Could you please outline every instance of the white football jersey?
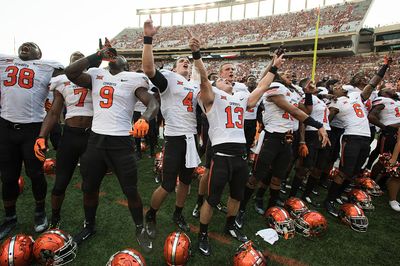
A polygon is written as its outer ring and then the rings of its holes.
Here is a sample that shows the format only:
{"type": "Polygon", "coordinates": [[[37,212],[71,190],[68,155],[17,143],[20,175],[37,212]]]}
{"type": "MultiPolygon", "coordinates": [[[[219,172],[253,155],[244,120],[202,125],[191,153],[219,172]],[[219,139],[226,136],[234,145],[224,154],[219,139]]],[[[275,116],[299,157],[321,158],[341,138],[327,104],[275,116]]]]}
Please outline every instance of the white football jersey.
{"type": "Polygon", "coordinates": [[[93,116],[93,112],[92,95],[90,91],[86,88],[80,87],[69,81],[66,75],[59,75],[59,76],[52,78],[50,82],[50,94],[55,90],[59,92],[64,98],[64,103],[66,107],[66,114],[65,119],[68,119],[72,117],[83,116],[93,116]]]}
{"type": "Polygon", "coordinates": [[[256,106],[250,109],[247,109],[245,112],[244,119],[247,120],[255,120],[257,119],[257,115],[258,109],[262,101],[262,96],[256,104],[256,106]]]}
{"type": "Polygon", "coordinates": [[[381,111],[379,115],[379,119],[381,123],[382,123],[386,126],[389,125],[400,124],[400,101],[397,101],[393,99],[385,97],[377,97],[372,103],[373,106],[380,105],[384,105],[384,107],[381,111]]]}
{"type": "Polygon", "coordinates": [[[370,131],[369,123],[361,97],[361,95],[358,91],[353,93],[348,93],[348,97],[343,96],[338,98],[336,102],[332,102],[330,106],[335,108],[339,110],[336,116],[343,126],[345,130],[343,135],[352,135],[365,136],[370,137],[371,134],[370,131]]]}
{"type": "MultiPolygon", "coordinates": [[[[302,95],[298,92],[294,90],[292,91],[291,92],[291,96],[290,94],[292,104],[297,107],[302,100],[302,95]]],[[[293,117],[290,117],[294,120],[293,127],[293,131],[297,131],[299,128],[299,121],[293,117]]]]}
{"type": "Polygon", "coordinates": [[[166,70],[162,70],[161,72],[168,81],[168,85],[165,91],[160,93],[161,103],[161,111],[165,121],[165,129],[164,134],[167,136],[180,136],[188,134],[196,134],[197,132],[196,110],[197,104],[197,95],[199,90],[199,86],[187,80],[182,76],[174,72],[166,70]]]}
{"type": "Polygon", "coordinates": [[[264,108],[265,112],[263,116],[263,122],[267,131],[272,133],[273,132],[284,133],[294,129],[294,118],[289,114],[269,100],[269,97],[280,95],[285,96],[286,100],[293,105],[297,106],[297,97],[287,88],[282,84],[277,82],[272,82],[268,91],[264,93],[263,97],[264,108]]]}
{"type": "MultiPolygon", "coordinates": [[[[331,130],[329,123],[329,110],[324,101],[320,100],[317,96],[313,95],[312,94],[313,107],[312,111],[310,115],[313,119],[323,124],[325,130],[331,130]]],[[[306,126],[305,130],[308,131],[316,131],[317,129],[313,127],[309,126],[306,126]]]]}
{"type": "Polygon", "coordinates": [[[62,69],[63,67],[60,63],[42,60],[35,60],[23,61],[17,57],[0,55],[0,82],[2,87],[1,92],[1,104],[2,108],[1,117],[14,123],[33,123],[42,122],[45,116],[44,104],[49,92],[48,86],[53,73],[55,69],[62,69]]]}
{"type": "MultiPolygon", "coordinates": [[[[208,132],[210,140],[213,146],[224,143],[246,143],[244,131],[244,113],[246,109],[249,93],[243,91],[234,93],[233,95],[225,93],[225,92],[214,87],[213,88],[215,95],[214,101],[210,109],[206,114],[209,125],[209,130],[208,132]]],[[[199,96],[199,103],[204,112],[203,106],[199,96]]]]}
{"type": "Polygon", "coordinates": [[[138,99],[135,94],[136,89],[143,87],[148,91],[149,83],[147,77],[142,74],[131,72],[121,72],[115,75],[113,75],[107,70],[99,68],[90,68],[87,73],[92,77],[92,91],[93,109],[94,113],[92,125],[92,131],[99,134],[114,136],[128,136],[132,126],[131,122],[133,117],[134,107],[138,99]]]}
{"type": "Polygon", "coordinates": [[[233,93],[241,92],[245,92],[250,93],[247,86],[243,83],[238,82],[234,82],[232,88],[233,86],[233,93]]]}

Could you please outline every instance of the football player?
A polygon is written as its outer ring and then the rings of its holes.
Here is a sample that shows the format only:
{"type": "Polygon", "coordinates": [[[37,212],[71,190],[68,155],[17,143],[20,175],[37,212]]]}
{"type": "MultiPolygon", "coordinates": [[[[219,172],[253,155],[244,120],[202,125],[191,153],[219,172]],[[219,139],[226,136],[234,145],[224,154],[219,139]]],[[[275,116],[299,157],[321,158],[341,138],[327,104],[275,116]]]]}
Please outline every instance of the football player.
{"type": "MultiPolygon", "coordinates": [[[[400,101],[395,89],[391,87],[381,89],[378,94],[380,96],[372,102],[372,108],[368,116],[370,122],[378,127],[382,130],[379,138],[377,144],[377,148],[380,154],[387,153],[391,153],[396,143],[397,131],[400,126],[400,101]]],[[[371,176],[375,178],[380,174],[384,167],[379,159],[372,169],[371,176]]],[[[387,180],[385,178],[380,180],[380,184],[387,180]]]]}
{"type": "Polygon", "coordinates": [[[283,62],[282,56],[274,59],[274,69],[261,80],[257,88],[250,94],[246,91],[234,92],[232,84],[228,81],[220,78],[214,84],[218,87],[214,89],[207,79],[207,73],[204,65],[201,59],[200,48],[200,42],[192,35],[189,43],[195,63],[196,68],[198,68],[201,76],[201,92],[199,98],[199,102],[201,107],[206,114],[210,125],[209,136],[213,150],[213,157],[211,162],[208,193],[208,197],[201,207],[200,216],[199,249],[202,254],[208,256],[211,254],[211,250],[208,238],[208,225],[211,219],[214,207],[219,203],[225,185],[229,182],[230,192],[230,196],[228,200],[228,208],[225,232],[234,238],[243,242],[247,241],[247,237],[241,233],[235,225],[235,219],[239,206],[241,200],[243,196],[244,186],[248,178],[246,155],[246,142],[243,123],[245,109],[253,108],[267,89],[271,83],[278,67],[280,67],[283,62]]]}
{"type": "Polygon", "coordinates": [[[19,193],[18,181],[23,162],[27,176],[31,179],[33,193],[36,205],[34,219],[34,231],[39,232],[45,231],[48,225],[45,209],[45,201],[47,190],[47,183],[43,173],[43,163],[35,157],[33,146],[46,113],[44,106],[48,93],[48,87],[51,77],[60,74],[63,66],[55,62],[40,60],[42,53],[38,45],[32,42],[25,42],[18,48],[18,57],[0,55],[1,111],[0,126],[0,168],[2,184],[2,196],[5,212],[5,220],[0,226],[0,239],[4,238],[17,224],[16,203],[19,193]]]}
{"type": "MultiPolygon", "coordinates": [[[[400,204],[397,200],[397,195],[400,189],[400,179],[397,177],[392,177],[388,180],[387,187],[388,185],[389,199],[389,204],[393,210],[400,212],[400,204]]],[[[392,156],[389,162],[391,166],[395,166],[398,161],[399,157],[398,157],[400,150],[400,129],[398,129],[397,134],[397,141],[395,146],[393,152],[392,156]]]]}
{"type": "MultiPolygon", "coordinates": [[[[284,82],[280,76],[276,75],[274,81],[263,97],[263,101],[265,113],[263,117],[265,128],[265,135],[262,146],[254,167],[254,172],[246,186],[244,197],[241,203],[239,215],[243,216],[247,204],[259,182],[260,181],[267,178],[266,182],[269,186],[270,196],[267,208],[274,206],[280,201],[279,196],[281,184],[281,180],[285,177],[292,155],[293,129],[297,127],[297,120],[307,126],[311,126],[318,129],[318,135],[323,147],[330,144],[327,133],[322,124],[311,117],[297,107],[299,100],[298,94],[285,86],[280,82],[284,82]]],[[[243,224],[243,219],[237,219],[239,224],[243,224]]]]}
{"type": "Polygon", "coordinates": [[[186,57],[179,57],[174,64],[173,71],[163,70],[156,70],[154,62],[152,47],[152,38],[157,34],[157,28],[153,26],[151,16],[144,24],[144,45],[142,57],[142,64],[144,72],[150,79],[153,84],[158,88],[161,100],[161,111],[165,121],[165,129],[164,133],[165,137],[164,157],[162,175],[162,183],[153,193],[151,199],[150,208],[146,214],[146,228],[150,236],[155,238],[156,230],[156,214],[169,193],[173,192],[176,185],[177,176],[179,175],[179,183],[177,188],[175,210],[172,215],[172,219],[182,231],[189,231],[189,227],[184,218],[182,212],[192,178],[193,171],[200,161],[196,147],[196,139],[197,127],[196,114],[198,86],[193,83],[188,81],[191,67],[190,62],[186,57]]]}
{"type": "Polygon", "coordinates": [[[370,97],[372,92],[382,79],[392,60],[386,57],[385,62],[378,72],[369,82],[361,92],[357,92],[348,93],[348,87],[337,83],[334,87],[334,94],[338,97],[337,101],[333,101],[329,107],[329,122],[335,117],[342,123],[344,130],[342,141],[342,147],[341,160],[339,169],[339,173],[335,176],[331,185],[324,203],[326,210],[332,215],[337,217],[338,213],[333,200],[339,197],[348,185],[350,185],[352,178],[360,174],[361,168],[368,156],[370,151],[370,139],[371,135],[368,118],[365,112],[364,104],[370,97]]]}
{"type": "Polygon", "coordinates": [[[93,117],[92,128],[85,153],[81,156],[81,172],[83,180],[82,187],[84,194],[84,204],[85,220],[83,230],[73,238],[79,244],[84,240],[95,234],[95,218],[98,205],[98,195],[102,179],[110,166],[117,177],[123,192],[127,198],[130,212],[136,227],[136,237],[139,244],[145,252],[151,251],[152,244],[143,225],[143,206],[137,186],[137,171],[134,144],[134,139],[129,135],[133,133],[134,137],[144,137],[148,130],[148,121],[156,115],[159,107],[157,100],[147,92],[149,84],[147,77],[138,73],[124,71],[127,67],[127,60],[122,56],[116,56],[116,51],[107,44],[103,49],[96,53],[81,59],[73,63],[66,68],[66,74],[69,80],[82,87],[91,89],[94,113],[93,117]],[[142,101],[148,108],[134,125],[133,132],[130,133],[134,107],[137,100],[142,101]],[[109,70],[93,67],[103,60],[109,60],[109,70]]]}
{"type": "MultiPolygon", "coordinates": [[[[59,228],[61,216],[60,216],[62,204],[64,200],[66,188],[69,184],[80,157],[85,152],[92,122],[93,113],[92,96],[88,89],[79,86],[69,81],[66,75],[61,75],[51,79],[50,89],[54,94],[54,100],[52,105],[45,118],[40,131],[39,136],[36,140],[34,148],[36,156],[39,160],[44,161],[46,157],[44,153],[47,149],[47,137],[57,124],[65,104],[66,108],[65,123],[63,129],[63,133],[57,150],[56,159],[57,162],[55,182],[52,191],[52,216],[49,228],[59,228]]],[[[69,59],[71,64],[85,56],[79,52],[74,52],[69,59]]]]}

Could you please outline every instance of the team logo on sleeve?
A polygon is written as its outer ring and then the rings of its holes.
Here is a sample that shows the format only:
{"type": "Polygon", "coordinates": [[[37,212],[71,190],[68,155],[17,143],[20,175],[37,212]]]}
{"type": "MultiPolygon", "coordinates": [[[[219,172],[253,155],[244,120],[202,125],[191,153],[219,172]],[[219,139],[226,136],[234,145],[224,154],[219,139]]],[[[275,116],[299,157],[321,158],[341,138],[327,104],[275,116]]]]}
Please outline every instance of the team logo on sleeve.
{"type": "Polygon", "coordinates": [[[96,75],[96,80],[103,80],[103,77],[105,76],[100,75],[96,75]]]}
{"type": "Polygon", "coordinates": [[[177,85],[184,85],[183,81],[177,81],[177,85]]]}
{"type": "Polygon", "coordinates": [[[68,86],[72,83],[69,81],[65,82],[64,81],[64,86],[68,86]]]}
{"type": "Polygon", "coordinates": [[[225,96],[221,96],[222,101],[223,100],[227,100],[227,97],[225,96]]]}

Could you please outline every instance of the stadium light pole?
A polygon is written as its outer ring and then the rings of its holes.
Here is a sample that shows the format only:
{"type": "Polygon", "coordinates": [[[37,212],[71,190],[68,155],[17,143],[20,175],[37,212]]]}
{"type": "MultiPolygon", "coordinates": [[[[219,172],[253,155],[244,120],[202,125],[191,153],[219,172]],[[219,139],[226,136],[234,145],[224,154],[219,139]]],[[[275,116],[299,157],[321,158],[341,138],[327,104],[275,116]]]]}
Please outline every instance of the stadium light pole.
{"type": "Polygon", "coordinates": [[[272,15],[276,14],[275,13],[275,0],[273,0],[272,9],[272,15]]]}
{"type": "Polygon", "coordinates": [[[291,5],[291,0],[288,0],[288,8],[287,13],[291,12],[290,11],[291,5]]]}
{"type": "Polygon", "coordinates": [[[257,10],[257,17],[260,17],[260,1],[258,1],[257,10]]]}

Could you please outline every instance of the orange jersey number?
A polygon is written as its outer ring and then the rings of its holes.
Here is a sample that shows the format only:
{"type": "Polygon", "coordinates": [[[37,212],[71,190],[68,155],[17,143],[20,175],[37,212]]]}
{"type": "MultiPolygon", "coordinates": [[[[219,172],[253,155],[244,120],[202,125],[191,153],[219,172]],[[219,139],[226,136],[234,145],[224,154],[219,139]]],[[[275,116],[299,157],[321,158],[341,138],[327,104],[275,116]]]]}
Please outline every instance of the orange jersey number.
{"type": "Polygon", "coordinates": [[[100,102],[100,107],[103,108],[109,108],[112,106],[113,102],[113,98],[114,88],[110,86],[105,86],[100,89],[100,96],[105,100],[101,101],[100,102]]]}
{"type": "Polygon", "coordinates": [[[353,108],[357,116],[357,117],[362,118],[364,117],[364,113],[362,108],[360,104],[356,103],[357,104],[353,104],[353,108]]]}
{"type": "Polygon", "coordinates": [[[77,88],[75,89],[74,90],[74,95],[80,94],[80,97],[78,102],[75,106],[79,107],[83,107],[84,106],[84,102],[86,97],[88,93],[88,89],[84,88],[77,88]]]}
{"type": "Polygon", "coordinates": [[[187,106],[187,111],[189,112],[193,112],[193,101],[192,103],[193,97],[193,92],[189,92],[186,96],[182,101],[183,105],[186,106],[187,106]]]}
{"type": "Polygon", "coordinates": [[[232,108],[231,106],[227,106],[225,109],[225,111],[227,115],[227,119],[226,128],[234,128],[235,126],[238,128],[243,128],[243,115],[244,111],[242,107],[235,107],[233,111],[235,112],[233,113],[239,113],[238,116],[238,121],[235,121],[235,123],[233,123],[232,118],[232,108]]]}
{"type": "Polygon", "coordinates": [[[18,85],[22,88],[26,89],[30,89],[33,87],[35,74],[33,70],[28,68],[23,68],[19,70],[19,68],[15,66],[8,66],[4,72],[8,72],[7,78],[8,76],[9,80],[4,80],[3,85],[7,87],[10,86],[14,86],[17,82],[18,80],[18,85]]]}

